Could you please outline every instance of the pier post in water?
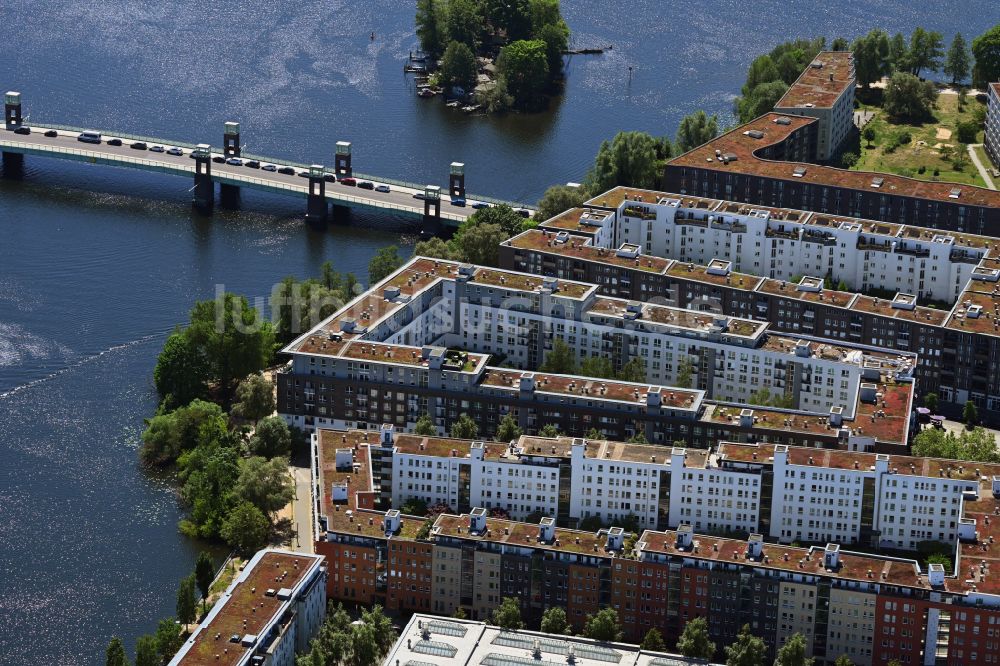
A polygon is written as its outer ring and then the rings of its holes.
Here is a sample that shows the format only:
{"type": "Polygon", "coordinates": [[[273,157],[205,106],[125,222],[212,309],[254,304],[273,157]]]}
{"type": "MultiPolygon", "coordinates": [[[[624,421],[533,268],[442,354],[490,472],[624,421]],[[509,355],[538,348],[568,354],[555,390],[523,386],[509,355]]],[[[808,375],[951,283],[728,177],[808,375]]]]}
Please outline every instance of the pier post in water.
{"type": "Polygon", "coordinates": [[[199,212],[210,215],[214,206],[214,184],[211,177],[211,147],[207,144],[199,144],[192,153],[196,167],[194,180],[193,199],[192,203],[199,212]]]}
{"type": "Polygon", "coordinates": [[[309,190],[307,204],[306,221],[311,225],[317,227],[325,227],[328,216],[328,207],[325,195],[325,170],[323,165],[314,164],[310,166],[308,179],[309,185],[309,190]]]}

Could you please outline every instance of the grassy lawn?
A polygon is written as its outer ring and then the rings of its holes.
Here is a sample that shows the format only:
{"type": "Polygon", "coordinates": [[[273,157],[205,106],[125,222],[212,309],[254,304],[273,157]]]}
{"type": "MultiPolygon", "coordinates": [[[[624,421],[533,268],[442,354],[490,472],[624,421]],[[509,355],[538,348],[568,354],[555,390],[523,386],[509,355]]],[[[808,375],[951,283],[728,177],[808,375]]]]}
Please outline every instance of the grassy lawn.
{"type": "MultiPolygon", "coordinates": [[[[982,163],[987,169],[1000,168],[1000,165],[994,164],[981,145],[979,145],[973,149],[982,163]]],[[[995,184],[997,184],[997,178],[993,178],[995,184]]]]}
{"type": "MultiPolygon", "coordinates": [[[[861,138],[860,158],[854,170],[885,172],[921,179],[962,183],[985,187],[984,182],[969,158],[965,146],[957,141],[956,128],[959,122],[973,119],[973,108],[982,104],[971,97],[967,98],[962,111],[958,111],[958,95],[942,94],[938,98],[934,121],[921,124],[897,124],[890,122],[881,108],[862,106],[876,113],[870,124],[878,134],[871,145],[861,138]],[[909,133],[910,142],[898,142],[893,139],[909,133]],[[900,143],[894,150],[890,147],[895,143],[900,143]],[[950,138],[943,138],[947,132],[951,133],[950,138]]],[[[977,142],[982,142],[982,130],[977,134],[977,142]]]]}

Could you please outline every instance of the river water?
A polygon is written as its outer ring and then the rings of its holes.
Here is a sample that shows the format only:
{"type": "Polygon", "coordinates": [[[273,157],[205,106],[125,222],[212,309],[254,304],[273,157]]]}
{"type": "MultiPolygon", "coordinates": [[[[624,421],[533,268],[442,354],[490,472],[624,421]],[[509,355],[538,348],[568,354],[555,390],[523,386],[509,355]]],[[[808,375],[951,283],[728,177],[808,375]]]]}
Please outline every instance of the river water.
{"type": "MultiPolygon", "coordinates": [[[[22,91],[26,113],[39,120],[218,144],[224,120],[241,120],[246,151],[330,164],[336,140],[352,140],[356,170],[419,182],[444,182],[450,161],[465,161],[471,192],[533,202],[549,184],[581,179],[601,141],[623,128],[671,135],[680,116],[699,108],[726,114],[752,56],[791,36],[856,35],[874,25],[909,32],[915,24],[972,38],[998,19],[993,0],[935,3],[888,0],[714,2],[627,0],[608,2],[564,0],[564,12],[578,47],[614,45],[604,56],[575,56],[568,61],[567,93],[544,115],[471,118],[415,97],[411,80],[401,73],[407,53],[416,47],[410,2],[317,0],[283,3],[248,0],[137,2],[129,0],[0,1],[0,88],[22,91]]],[[[135,464],[138,435],[157,402],[150,381],[156,355],[170,329],[185,321],[193,300],[211,298],[217,285],[252,296],[265,295],[281,276],[314,276],[323,260],[363,276],[374,250],[393,242],[408,251],[415,239],[405,220],[356,212],[350,226],[310,232],[302,222],[302,201],[245,192],[242,212],[219,211],[210,219],[192,214],[187,180],[28,157],[23,181],[0,181],[0,619],[0,664],[98,664],[110,634],[124,636],[130,652],[136,637],[173,612],[176,583],[192,568],[199,546],[176,533],[180,510],[170,481],[150,477],[135,464]]]]}

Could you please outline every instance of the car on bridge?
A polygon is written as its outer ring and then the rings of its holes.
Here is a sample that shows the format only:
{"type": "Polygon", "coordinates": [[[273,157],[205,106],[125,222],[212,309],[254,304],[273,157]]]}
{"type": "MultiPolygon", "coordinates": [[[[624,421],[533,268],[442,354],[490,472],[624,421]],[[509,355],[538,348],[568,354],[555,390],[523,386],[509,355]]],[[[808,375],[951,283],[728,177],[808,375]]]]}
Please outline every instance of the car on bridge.
{"type": "Polygon", "coordinates": [[[481,209],[490,208],[491,204],[484,202],[474,202],[471,206],[472,208],[477,210],[481,209]]]}
{"type": "Polygon", "coordinates": [[[391,191],[389,186],[384,184],[380,184],[374,187],[375,191],[383,193],[388,193],[391,191]]]}
{"type": "Polygon", "coordinates": [[[149,151],[151,152],[162,153],[165,151],[164,147],[160,145],[154,145],[149,147],[149,151]]]}
{"type": "Polygon", "coordinates": [[[277,172],[284,175],[295,175],[296,172],[294,168],[286,166],[284,167],[277,168],[277,172]]]}
{"type": "Polygon", "coordinates": [[[357,180],[352,177],[339,178],[339,182],[345,185],[350,186],[357,186],[357,180]]]}
{"type": "Polygon", "coordinates": [[[58,131],[54,130],[48,130],[44,132],[44,136],[49,138],[53,138],[58,137],[58,131]]]}
{"type": "Polygon", "coordinates": [[[262,170],[270,172],[276,172],[277,170],[277,166],[272,164],[264,164],[261,168],[262,170]]]}
{"type": "Polygon", "coordinates": [[[130,148],[138,150],[147,150],[147,144],[141,141],[137,141],[130,144],[130,148]]]}
{"type": "Polygon", "coordinates": [[[168,149],[167,148],[166,153],[175,156],[179,156],[183,155],[183,150],[178,147],[172,147],[168,149]]]}
{"type": "Polygon", "coordinates": [[[254,169],[259,169],[261,165],[259,161],[255,160],[250,160],[245,163],[246,167],[254,169]]]}
{"type": "Polygon", "coordinates": [[[450,202],[452,206],[461,207],[466,207],[466,199],[459,197],[453,197],[450,202]]]}
{"type": "Polygon", "coordinates": [[[123,145],[122,139],[118,138],[112,138],[107,141],[107,145],[112,146],[118,147],[123,145]]]}
{"type": "Polygon", "coordinates": [[[212,157],[212,162],[215,163],[224,163],[226,162],[226,158],[224,156],[220,155],[216,155],[212,157]]]}
{"type": "Polygon", "coordinates": [[[235,157],[231,157],[225,160],[226,165],[237,166],[243,166],[244,163],[242,159],[235,157]]]}
{"type": "Polygon", "coordinates": [[[25,126],[21,126],[14,129],[14,134],[25,135],[31,135],[31,129],[25,126]]]}
{"type": "Polygon", "coordinates": [[[356,186],[361,189],[374,190],[375,186],[373,182],[367,181],[359,181],[356,186]]]}
{"type": "Polygon", "coordinates": [[[78,141],[87,143],[96,144],[100,144],[102,141],[101,134],[97,132],[91,131],[86,131],[79,133],[78,138],[77,136],[78,141]]]}
{"type": "Polygon", "coordinates": [[[326,182],[333,183],[337,182],[336,174],[326,173],[324,175],[324,181],[326,182]]]}

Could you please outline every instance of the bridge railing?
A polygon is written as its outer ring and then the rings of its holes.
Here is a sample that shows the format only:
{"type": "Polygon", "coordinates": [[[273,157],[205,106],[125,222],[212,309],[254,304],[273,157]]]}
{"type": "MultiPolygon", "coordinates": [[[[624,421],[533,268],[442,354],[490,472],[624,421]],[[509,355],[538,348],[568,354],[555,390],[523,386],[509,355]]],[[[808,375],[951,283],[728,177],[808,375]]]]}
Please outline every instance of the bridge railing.
{"type": "Polygon", "coordinates": [[[124,163],[188,173],[195,173],[195,166],[186,164],[162,161],[124,155],[112,154],[83,149],[70,148],[48,144],[38,144],[0,140],[0,146],[7,146],[12,148],[29,150],[41,153],[54,153],[89,158],[94,162],[117,163],[124,163]]]}
{"type": "MultiPolygon", "coordinates": [[[[31,120],[28,126],[78,133],[85,131],[96,131],[105,136],[116,137],[124,140],[145,142],[149,144],[155,144],[192,149],[196,148],[198,144],[120,132],[103,130],[51,123],[44,120],[31,120]]],[[[412,190],[416,192],[422,192],[426,184],[417,183],[386,177],[354,172],[353,176],[361,180],[367,180],[412,190]]],[[[280,166],[290,166],[308,170],[311,165],[286,159],[281,159],[250,153],[242,153],[241,158],[276,164],[280,166]]],[[[505,204],[517,208],[525,208],[534,211],[534,206],[526,203],[502,200],[497,198],[468,193],[467,199],[494,204],[505,204]]],[[[223,153],[222,147],[213,145],[211,149],[213,153],[223,153]]]]}

